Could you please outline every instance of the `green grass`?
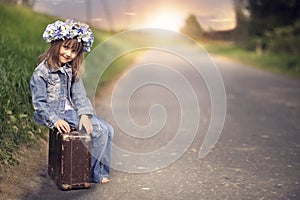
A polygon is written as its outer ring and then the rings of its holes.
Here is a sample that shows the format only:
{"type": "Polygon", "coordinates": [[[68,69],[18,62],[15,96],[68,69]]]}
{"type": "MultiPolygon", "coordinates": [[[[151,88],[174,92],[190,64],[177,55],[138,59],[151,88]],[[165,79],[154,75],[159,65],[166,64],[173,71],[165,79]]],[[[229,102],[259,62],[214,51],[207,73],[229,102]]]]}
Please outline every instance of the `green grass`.
{"type": "MultiPolygon", "coordinates": [[[[0,74],[1,78],[0,91],[0,121],[0,165],[2,170],[4,165],[9,166],[18,164],[15,153],[21,145],[36,145],[39,138],[44,137],[47,129],[34,124],[33,119],[33,110],[29,82],[31,76],[34,69],[37,65],[37,57],[50,46],[42,40],[42,34],[47,24],[54,22],[57,18],[33,12],[32,10],[20,6],[4,4],[0,3],[0,22],[1,26],[0,37],[0,74]]],[[[127,66],[132,62],[133,57],[124,59],[122,63],[114,62],[105,76],[104,85],[109,83],[115,75],[120,73],[127,66]]],[[[94,47],[103,40],[109,37],[108,33],[92,28],[95,38],[95,42],[94,47]]],[[[128,44],[115,44],[118,45],[129,45],[128,44]]]]}
{"type": "Polygon", "coordinates": [[[0,93],[0,110],[1,114],[0,118],[1,122],[0,127],[0,164],[11,165],[17,164],[14,154],[15,150],[22,144],[33,144],[37,137],[43,136],[42,130],[33,123],[32,116],[33,112],[31,104],[31,97],[29,87],[29,80],[36,64],[36,59],[46,46],[42,40],[41,35],[43,29],[48,22],[53,20],[52,18],[34,13],[28,9],[16,6],[0,4],[0,22],[1,26],[0,39],[0,74],[1,78],[0,93]]]}
{"type": "Polygon", "coordinates": [[[225,56],[249,65],[263,69],[278,73],[300,78],[300,58],[295,55],[285,54],[276,54],[267,52],[259,54],[254,51],[247,50],[247,49],[235,44],[231,42],[213,41],[202,41],[200,42],[209,53],[211,53],[225,56]]]}

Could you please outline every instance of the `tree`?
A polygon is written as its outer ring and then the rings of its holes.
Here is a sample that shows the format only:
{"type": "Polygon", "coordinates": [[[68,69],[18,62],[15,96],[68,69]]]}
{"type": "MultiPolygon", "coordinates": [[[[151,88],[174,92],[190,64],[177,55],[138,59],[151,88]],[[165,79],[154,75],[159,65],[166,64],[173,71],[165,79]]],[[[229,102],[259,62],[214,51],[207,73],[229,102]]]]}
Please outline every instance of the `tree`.
{"type": "Polygon", "coordinates": [[[185,21],[185,25],[181,28],[181,32],[189,36],[194,39],[198,39],[202,37],[203,33],[204,32],[202,28],[197,20],[196,16],[192,15],[190,15],[185,21]]]}
{"type": "Polygon", "coordinates": [[[236,18],[236,26],[234,30],[235,36],[235,40],[246,40],[248,37],[248,31],[249,17],[246,11],[247,1],[245,0],[233,0],[235,12],[236,18]]]}
{"type": "Polygon", "coordinates": [[[250,35],[263,36],[266,31],[273,31],[275,28],[294,24],[296,20],[300,17],[300,0],[248,0],[248,9],[250,13],[249,30],[250,35]]]}

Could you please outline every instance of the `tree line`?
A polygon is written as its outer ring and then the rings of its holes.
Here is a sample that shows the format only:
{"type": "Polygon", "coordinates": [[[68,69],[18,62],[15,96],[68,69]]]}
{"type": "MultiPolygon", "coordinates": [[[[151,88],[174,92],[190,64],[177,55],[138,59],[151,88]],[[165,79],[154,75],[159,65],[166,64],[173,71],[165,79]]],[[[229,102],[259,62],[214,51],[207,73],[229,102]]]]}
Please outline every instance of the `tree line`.
{"type": "Polygon", "coordinates": [[[300,39],[299,35],[300,31],[300,0],[233,0],[236,17],[236,26],[233,30],[225,31],[222,33],[216,33],[217,31],[212,30],[208,32],[203,30],[197,21],[196,16],[191,15],[187,18],[184,27],[180,30],[184,33],[196,39],[203,38],[203,37],[214,38],[214,36],[221,36],[217,39],[229,39],[245,45],[249,49],[254,50],[258,48],[263,52],[286,53],[297,55],[300,55],[300,39]]]}

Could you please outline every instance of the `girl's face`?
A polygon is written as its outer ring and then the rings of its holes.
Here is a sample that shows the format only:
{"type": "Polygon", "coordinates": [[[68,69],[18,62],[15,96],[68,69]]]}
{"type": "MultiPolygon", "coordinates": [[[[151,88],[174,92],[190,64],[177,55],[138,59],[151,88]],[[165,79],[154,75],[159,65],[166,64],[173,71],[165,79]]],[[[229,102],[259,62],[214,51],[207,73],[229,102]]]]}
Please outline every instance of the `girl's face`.
{"type": "Polygon", "coordinates": [[[76,57],[78,53],[78,51],[75,51],[77,50],[73,48],[66,44],[62,44],[60,47],[59,51],[59,55],[58,58],[60,66],[61,66],[74,60],[76,57]]]}

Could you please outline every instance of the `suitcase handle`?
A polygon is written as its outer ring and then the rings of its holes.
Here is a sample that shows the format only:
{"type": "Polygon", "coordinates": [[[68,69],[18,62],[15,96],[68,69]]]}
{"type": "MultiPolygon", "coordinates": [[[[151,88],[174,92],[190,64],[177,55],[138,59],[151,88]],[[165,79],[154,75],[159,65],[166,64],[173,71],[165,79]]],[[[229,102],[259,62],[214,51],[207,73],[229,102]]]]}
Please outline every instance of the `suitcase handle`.
{"type": "MultiPolygon", "coordinates": [[[[86,135],[87,133],[86,132],[82,130],[78,131],[76,128],[72,127],[71,128],[70,132],[64,133],[61,134],[68,134],[72,135],[77,136],[81,134],[82,134],[86,135]]],[[[50,129],[50,132],[59,133],[58,129],[56,128],[52,128],[54,129],[50,129]]]]}
{"type": "Polygon", "coordinates": [[[86,134],[84,135],[88,134],[84,131],[71,130],[69,134],[73,135],[86,134]]]}

